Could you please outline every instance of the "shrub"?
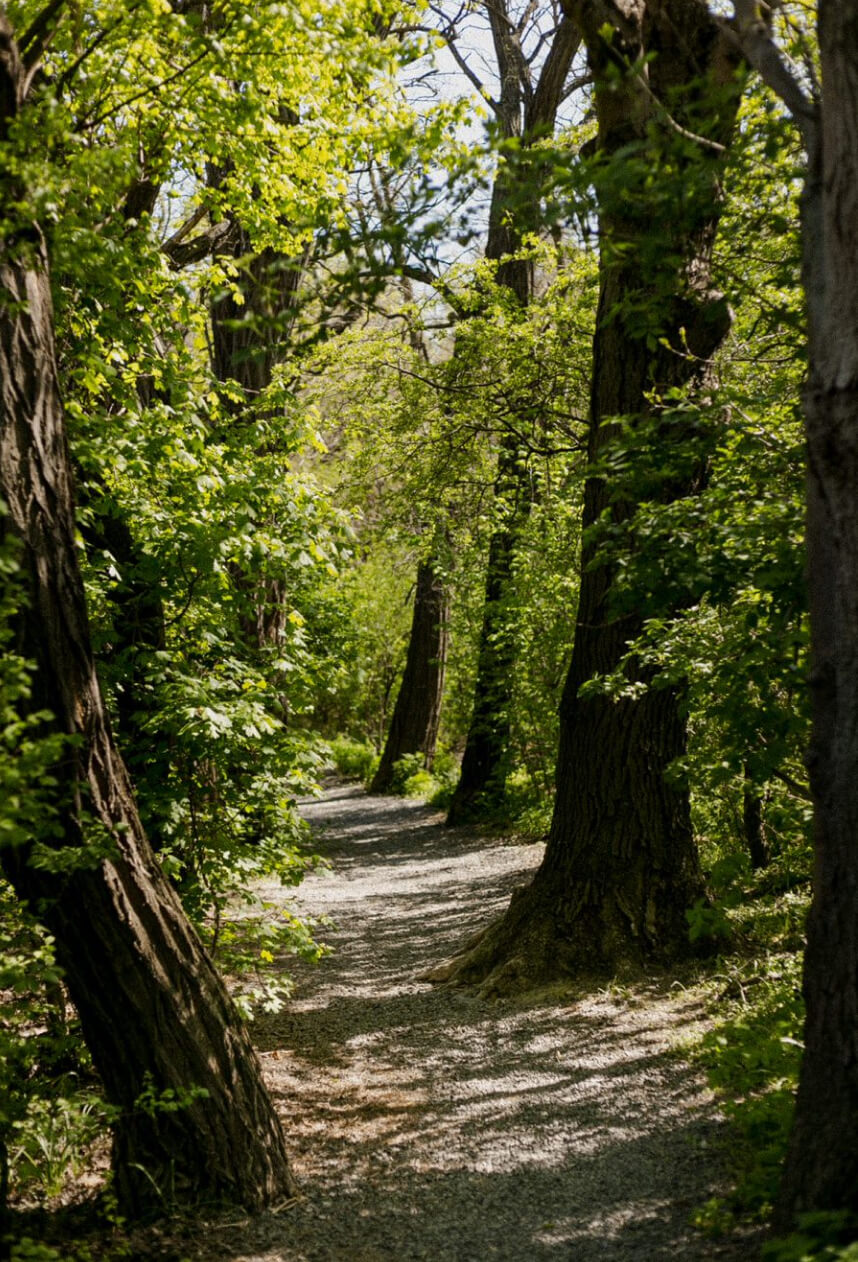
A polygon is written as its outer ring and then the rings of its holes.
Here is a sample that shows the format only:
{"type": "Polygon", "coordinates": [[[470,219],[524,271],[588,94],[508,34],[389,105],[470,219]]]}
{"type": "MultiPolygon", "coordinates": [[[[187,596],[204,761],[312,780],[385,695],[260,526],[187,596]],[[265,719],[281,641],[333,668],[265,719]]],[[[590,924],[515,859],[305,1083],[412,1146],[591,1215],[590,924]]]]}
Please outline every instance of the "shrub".
{"type": "Polygon", "coordinates": [[[377,757],[376,752],[370,744],[353,739],[347,736],[337,736],[329,743],[330,751],[330,765],[337,774],[348,779],[355,779],[365,782],[372,776],[377,757]]]}

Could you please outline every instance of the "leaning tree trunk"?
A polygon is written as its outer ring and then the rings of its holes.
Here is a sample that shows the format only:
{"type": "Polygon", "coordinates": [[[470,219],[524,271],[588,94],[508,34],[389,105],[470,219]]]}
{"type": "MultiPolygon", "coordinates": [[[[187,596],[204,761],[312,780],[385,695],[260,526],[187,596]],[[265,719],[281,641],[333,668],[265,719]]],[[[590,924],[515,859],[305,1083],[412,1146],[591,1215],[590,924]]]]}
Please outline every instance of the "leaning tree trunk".
{"type": "MultiPolygon", "coordinates": [[[[232,1200],[254,1209],[294,1193],[281,1126],[262,1080],[258,1059],[226,990],[160,870],[141,827],[128,778],[112,738],[94,668],[82,581],[77,562],[70,464],[56,372],[53,322],[46,250],[36,224],[6,235],[0,251],[0,489],[5,506],[3,529],[17,539],[30,592],[20,618],[20,652],[36,664],[31,708],[54,716],[44,727],[68,737],[55,769],[56,834],[47,841],[56,851],[56,865],[32,866],[30,845],[2,851],[3,866],[18,895],[29,902],[55,937],[58,957],[108,1100],[117,1107],[113,1156],[117,1191],[126,1213],[162,1208],[173,1199],[232,1200]],[[63,853],[89,843],[79,855],[63,853]]],[[[0,13],[0,143],[7,143],[7,121],[25,108],[25,74],[8,20],[0,13]]],[[[20,203],[22,190],[5,188],[20,203]]]]}
{"type": "MultiPolygon", "coordinates": [[[[760,68],[777,91],[781,91],[800,125],[809,157],[802,209],[803,267],[809,322],[809,375],[804,397],[808,459],[807,545],[810,614],[812,735],[807,759],[814,804],[815,867],[812,904],[808,922],[803,986],[806,1005],[805,1046],[787,1162],[775,1216],[775,1228],[789,1232],[800,1213],[833,1211],[858,1216],[858,809],[858,401],[858,116],[858,22],[854,5],[846,0],[820,0],[818,28],[822,74],[822,110],[801,98],[799,86],[771,73],[771,60],[760,68]]],[[[752,44],[765,47],[765,32],[749,30],[752,44]]]]}
{"type": "MultiPolygon", "coordinates": [[[[513,564],[516,548],[529,516],[532,499],[531,477],[516,434],[510,432],[501,438],[494,491],[497,519],[489,544],[473,703],[459,779],[445,821],[450,826],[477,819],[502,807],[509,764],[515,651],[510,629],[513,564]]],[[[525,149],[552,134],[570,66],[581,43],[574,23],[566,16],[557,28],[535,87],[521,71],[522,54],[504,4],[488,5],[501,91],[496,107],[502,136],[508,140],[518,139],[525,149]]],[[[539,230],[538,188],[525,200],[519,185],[521,170],[500,168],[492,188],[486,258],[499,262],[496,280],[524,310],[533,298],[533,262],[517,256],[525,232],[539,230]]]]}
{"type": "Polygon", "coordinates": [[[709,360],[729,328],[729,308],[710,288],[711,253],[720,212],[719,174],[738,103],[735,67],[703,2],[641,5],[633,22],[622,5],[586,2],[566,6],[581,22],[595,76],[600,151],[635,163],[600,186],[601,282],[594,347],[589,444],[590,475],[585,488],[582,576],[572,659],[561,705],[555,808],[545,859],[532,884],[514,898],[507,913],[467,955],[437,973],[502,989],[583,970],[612,970],[625,963],[674,957],[689,949],[685,909],[703,893],[686,790],[670,782],[664,773],[685,750],[685,725],[677,689],[651,686],[651,677],[626,666],[629,687],[620,699],[598,693],[582,698],[581,686],[595,676],[614,674],[643,626],[639,613],[619,615],[613,601],[616,573],[612,563],[596,560],[593,527],[604,517],[619,524],[634,516],[634,489],[609,480],[599,467],[618,429],[612,418],[623,417],[651,426],[672,470],[658,488],[648,487],[647,497],[674,498],[697,490],[702,470],[693,457],[677,460],[689,437],[688,427],[662,411],[659,401],[669,390],[699,386],[709,360]],[[671,100],[674,126],[706,130],[706,138],[678,159],[672,131],[662,126],[658,100],[671,100]],[[686,211],[665,216],[658,174],[676,179],[675,162],[685,165],[686,211]],[[614,38],[604,40],[604,14],[615,14],[614,38]]]}
{"type": "Polygon", "coordinates": [[[370,785],[370,793],[381,794],[392,786],[395,763],[406,754],[420,753],[426,767],[430,769],[434,758],[439,723],[448,645],[448,590],[432,559],[421,562],[418,567],[413,616],[405,668],[390,727],[379,765],[370,785]]]}

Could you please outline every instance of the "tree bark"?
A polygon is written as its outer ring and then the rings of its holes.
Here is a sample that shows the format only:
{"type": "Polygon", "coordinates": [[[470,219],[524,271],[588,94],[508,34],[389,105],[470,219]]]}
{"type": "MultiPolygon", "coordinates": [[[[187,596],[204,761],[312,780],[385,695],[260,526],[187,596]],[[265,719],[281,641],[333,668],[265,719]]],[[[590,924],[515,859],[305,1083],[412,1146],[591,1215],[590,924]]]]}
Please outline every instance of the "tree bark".
{"type": "Polygon", "coordinates": [[[392,785],[395,762],[407,754],[418,753],[422,755],[425,767],[430,768],[435,755],[448,645],[448,591],[431,558],[418,565],[412,624],[404,672],[381,760],[370,785],[370,792],[376,794],[387,792],[392,785]]]}
{"type": "Polygon", "coordinates": [[[107,657],[119,673],[115,689],[116,736],[125,762],[136,789],[149,842],[157,852],[162,848],[161,820],[145,809],[144,782],[163,784],[170,772],[170,738],[147,727],[147,719],[157,712],[157,694],[151,678],[154,656],[166,649],[166,619],[159,586],[157,562],[140,547],[121,508],[101,484],[93,487],[91,512],[79,527],[88,549],[108,551],[119,571],[119,581],[107,593],[112,609],[112,643],[107,657]]]}
{"type": "MultiPolygon", "coordinates": [[[[298,308],[298,291],[308,254],[293,259],[272,248],[256,249],[245,227],[233,216],[228,217],[222,239],[213,249],[214,257],[228,257],[239,263],[240,271],[235,281],[239,294],[229,291],[216,296],[210,306],[212,337],[212,369],[217,380],[224,384],[233,383],[239,387],[239,398],[224,393],[224,406],[236,417],[253,412],[262,393],[271,386],[275,369],[286,357],[298,308]]],[[[233,577],[246,606],[241,620],[243,637],[248,646],[266,650],[282,642],[287,618],[285,579],[275,574],[258,575],[235,566],[233,577]]],[[[213,167],[207,172],[210,186],[217,189],[225,173],[213,167]]],[[[289,709],[284,696],[283,710],[289,709]]]]}
{"type": "MultiPolygon", "coordinates": [[[[813,897],[808,923],[803,986],[806,1005],[805,1044],[793,1126],[775,1219],[775,1230],[789,1231],[800,1213],[844,1210],[858,1216],[858,785],[858,447],[858,135],[858,15],[849,0],[820,0],[818,26],[822,79],[821,109],[786,92],[785,99],[801,128],[809,159],[801,214],[809,335],[809,372],[804,397],[808,457],[807,562],[810,601],[812,734],[807,759],[814,804],[815,865],[813,897]]],[[[746,34],[763,42],[767,32],[752,28],[746,34]]],[[[765,76],[784,95],[775,74],[765,76]]]]}
{"type": "MultiPolygon", "coordinates": [[[[142,830],[125,768],[114,745],[95,672],[81,576],[77,565],[71,471],[57,377],[48,267],[44,241],[35,223],[7,235],[0,250],[0,491],[6,507],[2,528],[18,539],[30,594],[20,619],[20,652],[36,662],[32,709],[53,715],[46,727],[67,737],[63,758],[54,769],[57,833],[49,841],[56,863],[35,867],[31,845],[2,851],[3,868],[19,896],[31,903],[56,939],[58,957],[109,1102],[117,1106],[113,1157],[117,1191],[125,1212],[136,1215],[179,1199],[235,1201],[254,1209],[294,1193],[280,1122],[262,1081],[260,1064],[228,994],[159,868],[142,830]],[[158,1100],[175,1091],[178,1109],[158,1108],[158,1100]],[[92,836],[103,838],[104,854],[92,853],[92,836]]],[[[9,120],[25,109],[26,75],[8,20],[0,13],[0,143],[7,143],[9,120]]],[[[22,199],[22,190],[7,188],[11,201],[22,199]]]]}
{"type": "MultiPolygon", "coordinates": [[[[490,537],[472,712],[458,782],[446,817],[448,827],[476,819],[502,806],[510,752],[510,716],[515,653],[509,630],[509,605],[515,549],[529,515],[532,498],[529,474],[516,435],[506,434],[500,441],[494,496],[499,519],[490,537]]],[[[529,88],[529,75],[505,5],[487,4],[501,88],[496,112],[502,137],[507,140],[519,138],[524,149],[552,133],[569,70],[580,43],[580,35],[568,16],[558,26],[535,88],[529,88]]],[[[515,257],[528,230],[538,230],[538,188],[525,198],[515,171],[502,167],[494,180],[485,258],[498,261],[496,282],[507,289],[524,310],[533,296],[533,264],[529,259],[515,257]]]]}
{"type": "Polygon", "coordinates": [[[448,811],[446,825],[452,826],[475,821],[502,807],[510,757],[512,679],[516,658],[510,623],[513,614],[509,606],[512,584],[515,549],[530,510],[531,486],[521,471],[519,454],[514,440],[503,439],[499,453],[494,493],[495,506],[503,518],[492,531],[489,546],[473,705],[459,777],[448,811]]]}
{"type": "Polygon", "coordinates": [[[769,850],[765,839],[763,825],[763,805],[760,793],[753,783],[746,765],[745,769],[742,799],[742,828],[752,870],[758,871],[767,867],[770,860],[769,850]]]}
{"type": "MultiPolygon", "coordinates": [[[[688,792],[664,775],[686,746],[681,691],[653,685],[650,674],[627,666],[628,690],[620,700],[602,693],[580,696],[584,682],[616,671],[644,624],[640,613],[618,613],[613,601],[616,573],[612,564],[597,560],[592,528],[603,518],[621,524],[634,514],[633,490],[607,479],[599,466],[617,432],[618,416],[657,425],[656,438],[668,466],[689,437],[688,427],[665,414],[660,400],[673,388],[693,389],[705,379],[707,363],[730,327],[729,308],[710,286],[711,254],[720,213],[720,170],[737,109],[736,61],[701,3],[568,3],[584,34],[595,79],[600,152],[607,158],[623,149],[628,168],[600,185],[601,279],[593,358],[589,443],[590,474],[585,485],[583,568],[571,666],[561,702],[555,809],[545,858],[531,886],[514,898],[507,914],[470,953],[439,973],[501,990],[577,971],[614,971],[618,966],[673,958],[690,951],[685,911],[704,892],[692,835],[688,792]],[[709,196],[695,196],[666,224],[658,178],[671,176],[673,161],[686,168],[689,190],[701,181],[709,196]],[[671,142],[676,128],[707,133],[679,158],[671,142]],[[673,113],[668,125],[661,102],[669,101],[673,113]],[[612,24],[612,38],[605,39],[605,20],[612,24]]],[[[646,497],[668,499],[698,490],[702,471],[691,459],[686,473],[663,475],[646,497]]]]}

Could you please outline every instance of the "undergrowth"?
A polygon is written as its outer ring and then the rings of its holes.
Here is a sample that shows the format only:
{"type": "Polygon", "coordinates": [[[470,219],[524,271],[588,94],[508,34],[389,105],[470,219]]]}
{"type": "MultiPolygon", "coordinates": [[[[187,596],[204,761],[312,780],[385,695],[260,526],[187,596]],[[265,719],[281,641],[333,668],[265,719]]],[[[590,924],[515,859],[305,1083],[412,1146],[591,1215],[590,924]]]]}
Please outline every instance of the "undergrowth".
{"type": "MultiPolygon", "coordinates": [[[[715,860],[709,874],[714,903],[689,912],[691,934],[730,934],[735,953],[719,959],[708,981],[714,1026],[692,1049],[692,1054],[703,1066],[731,1128],[728,1149],[733,1188],[726,1196],[710,1200],[694,1214],[695,1225],[712,1237],[723,1235],[740,1223],[767,1224],[777,1196],[791,1126],[803,1048],[804,1007],[801,988],[804,923],[809,901],[809,852],[793,850],[776,857],[766,869],[752,874],[742,854],[715,860]]],[[[811,1214],[800,1217],[793,1235],[768,1241],[761,1252],[765,1262],[858,1262],[858,1223],[846,1214],[811,1214]]]]}

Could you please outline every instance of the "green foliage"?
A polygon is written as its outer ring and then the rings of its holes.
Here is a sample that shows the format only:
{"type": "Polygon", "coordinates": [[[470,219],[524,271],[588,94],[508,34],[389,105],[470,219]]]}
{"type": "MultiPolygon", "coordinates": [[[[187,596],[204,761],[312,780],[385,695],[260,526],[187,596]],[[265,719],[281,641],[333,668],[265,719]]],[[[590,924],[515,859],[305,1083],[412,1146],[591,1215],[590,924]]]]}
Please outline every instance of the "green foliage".
{"type": "Polygon", "coordinates": [[[0,1112],[0,1145],[8,1159],[10,1187],[14,1194],[41,1201],[59,1195],[69,1177],[75,1177],[88,1163],[88,1152],[93,1142],[106,1132],[110,1114],[94,1090],[91,1068],[81,1043],[76,1023],[67,1021],[60,971],[54,957],[52,940],[32,917],[28,916],[4,882],[0,886],[0,1112]]]}
{"type": "Polygon", "coordinates": [[[330,739],[337,733],[347,733],[350,738],[379,750],[395,705],[396,688],[404,664],[410,618],[406,599],[413,576],[413,562],[394,541],[371,539],[343,557],[343,570],[334,581],[325,581],[312,608],[308,609],[306,627],[308,648],[326,667],[316,673],[310,693],[307,720],[330,739]]]}
{"type": "MultiPolygon", "coordinates": [[[[80,1077],[90,1075],[74,1026],[68,1026],[64,1017],[60,969],[56,963],[52,939],[17,901],[5,880],[0,885],[0,1175],[7,1168],[12,1189],[36,1188],[41,1197],[57,1194],[68,1171],[75,1169],[94,1134],[103,1127],[95,1098],[79,1096],[80,1077]]],[[[29,845],[35,836],[50,841],[57,823],[53,768],[65,745],[64,738],[42,734],[43,714],[23,714],[31,691],[32,667],[12,651],[15,612],[24,596],[14,546],[6,540],[0,546],[0,846],[14,848],[29,845]]]]}
{"type": "Polygon", "coordinates": [[[799,1215],[799,1231],[787,1237],[767,1242],[763,1247],[762,1256],[763,1262],[855,1262],[858,1257],[858,1225],[853,1214],[832,1212],[799,1215]]]}
{"type": "Polygon", "coordinates": [[[14,1173],[14,1184],[19,1194],[31,1194],[35,1188],[39,1199],[56,1197],[61,1194],[68,1180],[76,1178],[89,1165],[89,1148],[107,1133],[112,1113],[95,1093],[80,1093],[48,1099],[36,1097],[30,1100],[25,1116],[13,1124],[9,1147],[10,1165],[14,1173]]]}
{"type": "Polygon", "coordinates": [[[62,1253],[53,1247],[37,1241],[31,1237],[26,1236],[11,1244],[10,1262],[68,1262],[69,1255],[62,1253]]]}
{"type": "Polygon", "coordinates": [[[359,780],[365,783],[370,779],[377,764],[377,752],[371,745],[345,736],[338,736],[329,742],[331,761],[333,768],[337,774],[345,778],[359,780]]]}
{"type": "Polygon", "coordinates": [[[737,1185],[725,1204],[711,1204],[699,1214],[700,1226],[724,1227],[724,1215],[741,1215],[764,1221],[770,1213],[777,1190],[793,1112],[794,1095],[801,1059],[803,1011],[800,989],[801,958],[793,955],[771,955],[745,963],[737,963],[717,982],[722,989],[721,1003],[731,1000],[727,1013],[720,1013],[715,1028],[705,1036],[696,1051],[707,1071],[709,1080],[721,1098],[721,1107],[731,1123],[730,1157],[737,1185]]]}
{"type": "Polygon", "coordinates": [[[729,941],[730,935],[730,923],[722,906],[712,905],[701,899],[686,911],[689,941],[693,943],[711,939],[729,941]]]}
{"type": "Polygon", "coordinates": [[[410,795],[408,790],[409,782],[424,773],[424,759],[422,754],[418,753],[405,754],[393,764],[390,792],[396,795],[410,795]]]}
{"type": "Polygon", "coordinates": [[[191,1087],[181,1091],[171,1088],[160,1091],[155,1090],[150,1077],[147,1076],[143,1090],[134,1102],[134,1109],[150,1117],[165,1114],[175,1113],[191,1106],[196,1100],[208,1098],[209,1093],[205,1088],[191,1087]]]}

